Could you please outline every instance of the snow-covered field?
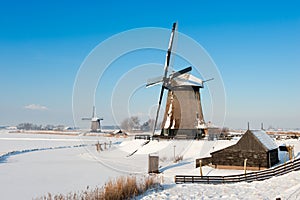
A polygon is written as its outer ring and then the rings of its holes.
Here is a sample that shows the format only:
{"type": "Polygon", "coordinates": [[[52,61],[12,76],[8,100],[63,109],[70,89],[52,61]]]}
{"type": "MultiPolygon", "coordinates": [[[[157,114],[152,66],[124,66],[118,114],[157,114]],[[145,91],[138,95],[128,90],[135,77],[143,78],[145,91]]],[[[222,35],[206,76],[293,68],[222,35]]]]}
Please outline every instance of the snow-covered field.
{"type": "Polygon", "coordinates": [[[116,143],[118,139],[110,138],[87,137],[87,138],[74,136],[25,134],[13,134],[1,131],[0,136],[0,155],[4,155],[8,152],[16,151],[13,155],[0,157],[0,199],[31,199],[51,192],[55,193],[59,192],[66,193],[72,191],[82,190],[89,186],[103,185],[109,178],[116,177],[121,173],[102,166],[98,161],[91,157],[88,151],[89,146],[102,141],[114,140],[113,143],[116,143]]]}
{"type": "MultiPolygon", "coordinates": [[[[225,185],[182,184],[178,185],[174,184],[174,175],[179,174],[199,175],[199,168],[195,169],[195,158],[210,156],[209,153],[236,143],[238,141],[176,141],[172,140],[166,141],[152,141],[145,145],[146,140],[135,140],[131,138],[119,138],[96,136],[79,136],[57,135],[12,133],[0,130],[0,193],[1,199],[30,199],[44,195],[50,192],[54,194],[83,190],[87,187],[103,186],[111,178],[126,175],[133,175],[142,176],[148,173],[148,154],[159,154],[160,173],[159,178],[163,183],[164,190],[156,191],[148,191],[146,195],[139,197],[145,199],[273,199],[279,195],[287,199],[300,199],[300,172],[295,172],[279,177],[260,182],[231,184],[225,185]],[[97,143],[113,143],[110,148],[108,144],[105,150],[97,153],[95,145],[97,143]],[[173,163],[174,156],[183,156],[183,160],[178,163],[173,163]]],[[[223,175],[244,173],[238,170],[218,170],[205,166],[203,170],[203,175],[223,175]]],[[[295,140],[278,142],[295,145],[295,156],[300,152],[300,142],[295,140]]]]}

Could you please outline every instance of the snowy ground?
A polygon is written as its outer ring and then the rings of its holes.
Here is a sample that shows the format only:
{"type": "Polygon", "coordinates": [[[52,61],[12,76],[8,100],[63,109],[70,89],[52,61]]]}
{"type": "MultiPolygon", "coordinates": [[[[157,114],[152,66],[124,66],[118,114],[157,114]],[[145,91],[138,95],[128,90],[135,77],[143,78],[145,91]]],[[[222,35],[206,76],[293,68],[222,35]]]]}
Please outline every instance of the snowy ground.
{"type": "MultiPolygon", "coordinates": [[[[159,154],[161,175],[159,175],[165,189],[156,193],[149,191],[146,196],[139,197],[145,199],[257,199],[274,199],[277,194],[285,198],[289,197],[296,199],[300,186],[300,172],[294,172],[282,177],[277,177],[266,181],[249,183],[243,183],[224,185],[174,184],[174,174],[190,174],[199,175],[199,168],[195,169],[195,158],[210,156],[209,153],[236,143],[238,140],[228,141],[152,141],[145,145],[146,140],[138,140],[97,136],[78,136],[33,134],[9,133],[5,131],[0,131],[0,191],[1,199],[29,199],[49,193],[67,193],[71,191],[80,191],[88,187],[101,186],[111,178],[123,175],[134,175],[141,176],[147,173],[148,167],[148,154],[159,154]],[[112,147],[100,152],[96,152],[95,143],[112,142],[112,147]],[[183,160],[178,163],[173,163],[174,156],[183,156],[183,160]]],[[[208,167],[203,167],[203,175],[221,175],[244,173],[238,170],[218,170],[208,167]]],[[[294,144],[296,156],[300,150],[300,142],[295,140],[281,141],[278,143],[294,144]]]]}
{"type": "Polygon", "coordinates": [[[72,136],[52,135],[11,134],[0,132],[0,154],[5,155],[5,153],[15,151],[14,155],[6,157],[0,157],[0,193],[1,199],[31,199],[51,192],[55,193],[59,192],[66,193],[72,191],[76,191],[84,189],[88,186],[102,185],[110,178],[116,177],[121,174],[101,165],[98,161],[90,157],[88,150],[89,146],[98,142],[114,140],[113,143],[117,143],[119,139],[109,138],[87,137],[87,138],[72,136]],[[81,147],[80,145],[86,145],[81,147]],[[24,150],[30,150],[24,152],[24,150]]]}
{"type": "Polygon", "coordinates": [[[300,200],[300,171],[285,175],[281,177],[276,177],[268,180],[262,181],[257,181],[250,183],[240,183],[230,184],[216,185],[196,184],[192,184],[166,185],[164,190],[157,192],[153,191],[149,191],[145,196],[140,198],[145,200],[152,199],[213,199],[217,200],[222,199],[230,200],[241,199],[262,199],[266,200],[269,199],[275,200],[277,196],[285,200],[289,199],[292,200],[300,200]]]}

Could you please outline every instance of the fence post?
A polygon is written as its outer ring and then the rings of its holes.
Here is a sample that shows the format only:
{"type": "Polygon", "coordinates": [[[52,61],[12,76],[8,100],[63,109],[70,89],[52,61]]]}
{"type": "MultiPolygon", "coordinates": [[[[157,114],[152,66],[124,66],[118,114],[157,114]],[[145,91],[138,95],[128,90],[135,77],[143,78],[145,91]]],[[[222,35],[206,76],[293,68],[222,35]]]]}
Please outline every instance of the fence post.
{"type": "Polygon", "coordinates": [[[96,149],[98,152],[101,151],[101,143],[100,145],[99,140],[97,144],[96,142],[96,149]]]}
{"type": "Polygon", "coordinates": [[[247,163],[247,159],[248,158],[244,159],[244,172],[246,176],[247,171],[246,173],[247,163]]]}
{"type": "Polygon", "coordinates": [[[201,178],[203,176],[202,169],[202,160],[200,158],[199,163],[200,172],[201,178]]]}

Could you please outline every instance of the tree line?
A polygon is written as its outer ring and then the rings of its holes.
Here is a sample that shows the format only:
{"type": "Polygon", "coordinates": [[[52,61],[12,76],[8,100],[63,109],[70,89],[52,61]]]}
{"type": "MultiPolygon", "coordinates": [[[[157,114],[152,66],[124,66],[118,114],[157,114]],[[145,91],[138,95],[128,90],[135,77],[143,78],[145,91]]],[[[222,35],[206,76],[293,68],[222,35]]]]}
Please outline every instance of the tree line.
{"type": "MultiPolygon", "coordinates": [[[[142,123],[138,116],[132,116],[127,118],[122,121],[120,126],[123,130],[132,131],[143,131],[145,132],[152,131],[154,126],[155,120],[153,119],[149,119],[146,121],[142,123]]],[[[158,123],[156,127],[156,129],[160,128],[161,124],[160,126],[161,123],[158,123]]]]}
{"type": "Polygon", "coordinates": [[[63,125],[50,125],[50,124],[45,126],[41,125],[39,125],[31,123],[21,123],[17,125],[17,129],[22,130],[64,130],[65,128],[65,126],[63,125]]]}
{"type": "MultiPolygon", "coordinates": [[[[148,119],[147,121],[143,122],[141,122],[140,118],[137,116],[133,116],[125,119],[121,122],[120,128],[127,131],[142,131],[146,132],[153,131],[153,129],[155,121],[154,119],[148,119]]],[[[62,125],[53,125],[49,124],[45,126],[43,125],[39,125],[32,123],[21,123],[17,125],[17,129],[22,130],[64,130],[66,126],[62,125]]],[[[160,129],[161,123],[157,123],[156,129],[160,129]]]]}

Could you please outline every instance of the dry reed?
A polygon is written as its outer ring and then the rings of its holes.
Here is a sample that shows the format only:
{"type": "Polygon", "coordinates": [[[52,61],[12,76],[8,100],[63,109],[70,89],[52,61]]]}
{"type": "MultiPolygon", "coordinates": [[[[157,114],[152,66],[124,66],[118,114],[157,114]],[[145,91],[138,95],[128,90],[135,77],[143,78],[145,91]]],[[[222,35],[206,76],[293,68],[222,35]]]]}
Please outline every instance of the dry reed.
{"type": "Polygon", "coordinates": [[[89,186],[86,190],[79,192],[71,192],[67,194],[58,194],[54,195],[50,193],[39,198],[36,198],[36,200],[117,200],[130,199],[137,196],[142,194],[151,188],[158,186],[158,181],[153,177],[147,177],[142,180],[138,184],[136,177],[120,177],[113,180],[108,181],[102,188],[89,189],[89,186]]]}

